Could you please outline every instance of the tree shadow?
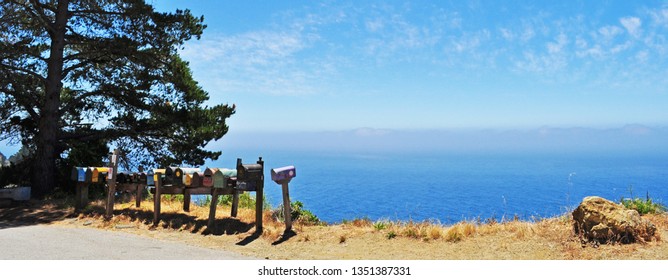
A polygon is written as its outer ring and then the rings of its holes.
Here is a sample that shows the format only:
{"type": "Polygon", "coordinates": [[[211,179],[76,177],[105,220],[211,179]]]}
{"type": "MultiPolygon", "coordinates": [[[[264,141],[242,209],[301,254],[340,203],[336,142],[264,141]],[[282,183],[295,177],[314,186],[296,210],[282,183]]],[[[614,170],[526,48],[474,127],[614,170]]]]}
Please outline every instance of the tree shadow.
{"type": "MultiPolygon", "coordinates": [[[[83,217],[98,219],[106,213],[104,205],[91,203],[81,210],[75,211],[71,204],[62,200],[32,200],[24,202],[13,202],[7,207],[0,208],[0,229],[41,224],[47,224],[72,218],[83,217]]],[[[207,227],[208,219],[189,215],[185,213],[160,213],[160,219],[161,223],[157,226],[164,229],[179,230],[186,230],[193,234],[213,235],[215,236],[244,234],[254,227],[255,223],[247,223],[231,217],[216,219],[212,227],[207,227]]],[[[113,215],[129,222],[139,222],[149,226],[153,224],[154,211],[144,210],[133,208],[114,209],[113,215]]]]}
{"type": "MultiPolygon", "coordinates": [[[[204,219],[189,215],[185,213],[160,213],[160,223],[156,226],[154,225],[150,228],[154,228],[160,227],[164,229],[179,230],[188,230],[191,234],[200,233],[204,235],[233,235],[247,232],[255,225],[252,223],[246,223],[234,218],[230,218],[216,219],[212,227],[207,227],[208,219],[204,219]]],[[[150,211],[134,209],[114,209],[114,215],[118,216],[122,215],[129,218],[130,222],[140,222],[146,225],[152,225],[153,221],[154,212],[150,211]]],[[[104,211],[103,207],[100,211],[104,211]]]]}
{"type": "Polygon", "coordinates": [[[58,204],[47,201],[29,200],[31,201],[12,201],[10,206],[6,207],[0,208],[0,229],[15,227],[43,224],[49,224],[57,221],[61,221],[70,218],[75,218],[77,215],[73,212],[71,207],[58,206],[58,204]]]}

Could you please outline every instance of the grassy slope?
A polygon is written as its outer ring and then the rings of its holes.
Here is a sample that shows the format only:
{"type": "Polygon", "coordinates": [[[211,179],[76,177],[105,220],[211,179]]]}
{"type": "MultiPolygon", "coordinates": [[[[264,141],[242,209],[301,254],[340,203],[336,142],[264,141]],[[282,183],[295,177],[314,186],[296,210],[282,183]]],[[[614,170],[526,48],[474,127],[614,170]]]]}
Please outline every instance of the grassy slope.
{"type": "Polygon", "coordinates": [[[190,213],[183,212],[181,202],[162,200],[162,220],[158,226],[152,226],[152,201],[144,201],[139,209],[131,202],[116,204],[113,218],[107,222],[101,217],[104,211],[102,201],[95,201],[82,213],[75,214],[72,208],[64,206],[62,202],[54,203],[36,203],[20,208],[0,209],[0,220],[16,219],[74,227],[95,227],[104,230],[122,231],[204,247],[229,250],[260,258],[279,259],[508,259],[668,259],[668,243],[659,240],[668,233],[668,216],[664,214],[646,215],[659,229],[660,234],[655,241],[644,244],[585,246],[573,235],[569,217],[560,217],[531,222],[515,221],[483,223],[461,223],[453,225],[438,225],[426,223],[381,223],[360,219],[341,224],[322,226],[310,226],[297,222],[294,227],[296,234],[282,239],[284,224],[275,221],[268,210],[264,216],[264,231],[260,237],[254,236],[254,210],[240,209],[237,219],[229,217],[229,208],[219,205],[215,227],[211,229],[207,228],[208,207],[191,206],[190,213]]]}

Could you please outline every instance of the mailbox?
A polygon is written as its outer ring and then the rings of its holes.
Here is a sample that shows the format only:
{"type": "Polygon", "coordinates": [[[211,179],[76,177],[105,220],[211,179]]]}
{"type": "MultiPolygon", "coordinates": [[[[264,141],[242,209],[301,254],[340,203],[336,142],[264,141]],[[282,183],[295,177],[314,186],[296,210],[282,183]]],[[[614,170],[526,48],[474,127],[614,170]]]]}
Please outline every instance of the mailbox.
{"type": "Polygon", "coordinates": [[[237,174],[236,178],[237,180],[236,189],[244,191],[256,191],[261,188],[263,188],[264,174],[264,163],[260,157],[256,164],[243,164],[240,158],[237,159],[237,174]]]}
{"type": "Polygon", "coordinates": [[[261,164],[261,157],[257,164],[242,164],[241,158],[237,158],[237,177],[239,181],[258,181],[264,179],[263,174],[263,164],[261,164]]]}
{"type": "Polygon", "coordinates": [[[217,171],[213,173],[213,187],[216,188],[224,188],[226,185],[226,179],[222,172],[219,170],[217,170],[217,171]]]}
{"type": "Polygon", "coordinates": [[[131,174],[130,174],[126,172],[118,172],[116,176],[116,183],[119,184],[131,183],[131,174]]]}
{"type": "Polygon", "coordinates": [[[198,168],[191,168],[179,167],[175,169],[174,174],[175,175],[174,179],[177,180],[180,176],[182,184],[188,186],[191,184],[190,182],[193,173],[202,171],[198,168]]]}
{"type": "Polygon", "coordinates": [[[166,167],[168,168],[165,168],[164,178],[164,182],[163,180],[164,185],[180,185],[182,182],[182,172],[176,172],[178,167],[166,167]]]}
{"type": "Polygon", "coordinates": [[[147,174],[143,172],[139,172],[141,173],[137,173],[137,183],[143,184],[147,184],[148,178],[147,174]]]}
{"type": "Polygon", "coordinates": [[[292,178],[296,177],[296,170],[294,166],[287,166],[283,167],[274,169],[271,170],[271,174],[272,180],[279,184],[285,183],[289,183],[292,178]]]}
{"type": "MultiPolygon", "coordinates": [[[[81,167],[73,167],[72,169],[71,176],[71,180],[74,181],[80,181],[79,178],[79,171],[81,167]]],[[[85,176],[84,177],[85,179],[85,176]]]]}
{"type": "Polygon", "coordinates": [[[190,187],[194,187],[193,188],[197,187],[201,187],[202,185],[203,173],[201,172],[196,172],[192,174],[191,182],[190,183],[190,187]]]}
{"type": "Polygon", "coordinates": [[[90,182],[90,180],[92,176],[92,172],[89,168],[85,167],[77,167],[77,181],[80,182],[90,182]]]}
{"type": "Polygon", "coordinates": [[[204,171],[202,181],[202,186],[207,187],[213,187],[214,183],[213,182],[213,177],[215,172],[218,171],[218,168],[208,168],[204,171]]]}
{"type": "Polygon", "coordinates": [[[134,173],[129,173],[128,171],[126,179],[126,183],[137,183],[139,181],[138,178],[138,174],[134,173]]]}
{"type": "Polygon", "coordinates": [[[156,181],[160,179],[161,180],[165,177],[166,169],[153,169],[154,179],[154,186],[156,181]],[[157,173],[160,173],[161,175],[161,177],[159,179],[157,173]]]}
{"type": "Polygon", "coordinates": [[[85,173],[86,178],[85,181],[91,183],[89,182],[93,182],[93,171],[94,167],[87,167],[85,173]]]}
{"type": "Polygon", "coordinates": [[[222,168],[217,168],[217,169],[213,174],[213,187],[216,188],[224,188],[229,187],[228,183],[228,179],[232,177],[236,177],[237,175],[237,170],[228,169],[222,168]]]}
{"type": "Polygon", "coordinates": [[[257,186],[256,182],[252,181],[245,181],[241,182],[238,182],[236,185],[236,189],[242,191],[255,191],[257,190],[257,186]]]}
{"type": "Polygon", "coordinates": [[[99,182],[104,182],[107,174],[108,174],[109,168],[105,167],[93,167],[92,170],[92,182],[96,183],[99,182]]]}
{"type": "Polygon", "coordinates": [[[146,178],[146,184],[152,186],[156,185],[155,184],[154,170],[150,170],[145,174],[146,178]]]}

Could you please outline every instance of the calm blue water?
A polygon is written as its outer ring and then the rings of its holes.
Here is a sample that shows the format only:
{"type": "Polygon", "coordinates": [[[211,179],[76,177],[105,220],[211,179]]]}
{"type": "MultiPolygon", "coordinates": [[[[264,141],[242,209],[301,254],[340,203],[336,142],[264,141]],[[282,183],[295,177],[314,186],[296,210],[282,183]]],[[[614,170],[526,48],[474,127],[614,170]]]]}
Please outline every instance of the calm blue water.
{"type": "MultiPolygon", "coordinates": [[[[291,199],[302,201],[306,207],[323,220],[332,223],[364,217],[374,220],[382,219],[423,221],[427,220],[445,223],[454,223],[462,220],[511,218],[516,215],[523,219],[557,216],[573,208],[586,196],[595,195],[616,201],[623,197],[635,196],[644,198],[648,192],[655,201],[668,202],[668,155],[572,155],[502,154],[494,155],[458,154],[385,154],[306,152],[262,152],[266,168],[266,178],[270,178],[269,169],[289,165],[296,165],[297,177],[289,184],[291,199]]],[[[255,163],[260,153],[226,151],[219,161],[207,164],[211,166],[234,168],[238,156],[246,163],[255,163]]],[[[274,208],[281,203],[281,187],[268,179],[265,183],[265,194],[274,208]]]]}

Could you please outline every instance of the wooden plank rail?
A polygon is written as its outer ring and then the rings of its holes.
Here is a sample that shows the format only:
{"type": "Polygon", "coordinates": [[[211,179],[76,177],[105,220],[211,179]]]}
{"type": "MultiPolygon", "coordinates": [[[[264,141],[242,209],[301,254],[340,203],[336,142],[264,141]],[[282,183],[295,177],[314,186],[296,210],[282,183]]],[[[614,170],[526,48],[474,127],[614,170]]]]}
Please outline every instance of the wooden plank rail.
{"type": "MultiPolygon", "coordinates": [[[[208,221],[208,227],[212,228],[215,221],[215,215],[218,198],[222,195],[233,195],[233,203],[231,211],[231,216],[236,218],[238,211],[238,196],[242,191],[235,190],[234,188],[223,188],[201,187],[189,187],[169,185],[163,186],[161,180],[157,180],[154,187],[150,191],[154,196],[154,213],[153,224],[157,226],[160,220],[161,204],[160,197],[163,195],[184,195],[184,202],[183,209],[187,212],[189,211],[190,197],[192,195],[212,195],[208,221]]],[[[156,173],[156,177],[160,178],[160,173],[156,173]]]]}
{"type": "Polygon", "coordinates": [[[212,195],[207,226],[211,229],[215,223],[215,216],[219,197],[223,195],[232,195],[231,217],[236,217],[238,213],[239,195],[246,191],[255,192],[256,204],[256,234],[262,234],[264,171],[264,162],[261,156],[256,164],[242,164],[241,159],[237,159],[237,169],[208,168],[203,172],[198,168],[190,168],[170,167],[163,169],[154,169],[145,174],[140,166],[139,173],[118,173],[119,150],[115,150],[110,155],[108,167],[75,167],[72,171],[72,180],[76,181],[75,209],[82,210],[88,202],[89,187],[91,183],[107,183],[104,219],[111,219],[115,202],[115,193],[121,191],[134,192],[136,208],[140,208],[143,191],[149,186],[154,185],[149,191],[154,195],[154,207],[153,224],[158,225],[160,218],[162,195],[183,195],[183,211],[190,212],[191,195],[212,195]]]}

